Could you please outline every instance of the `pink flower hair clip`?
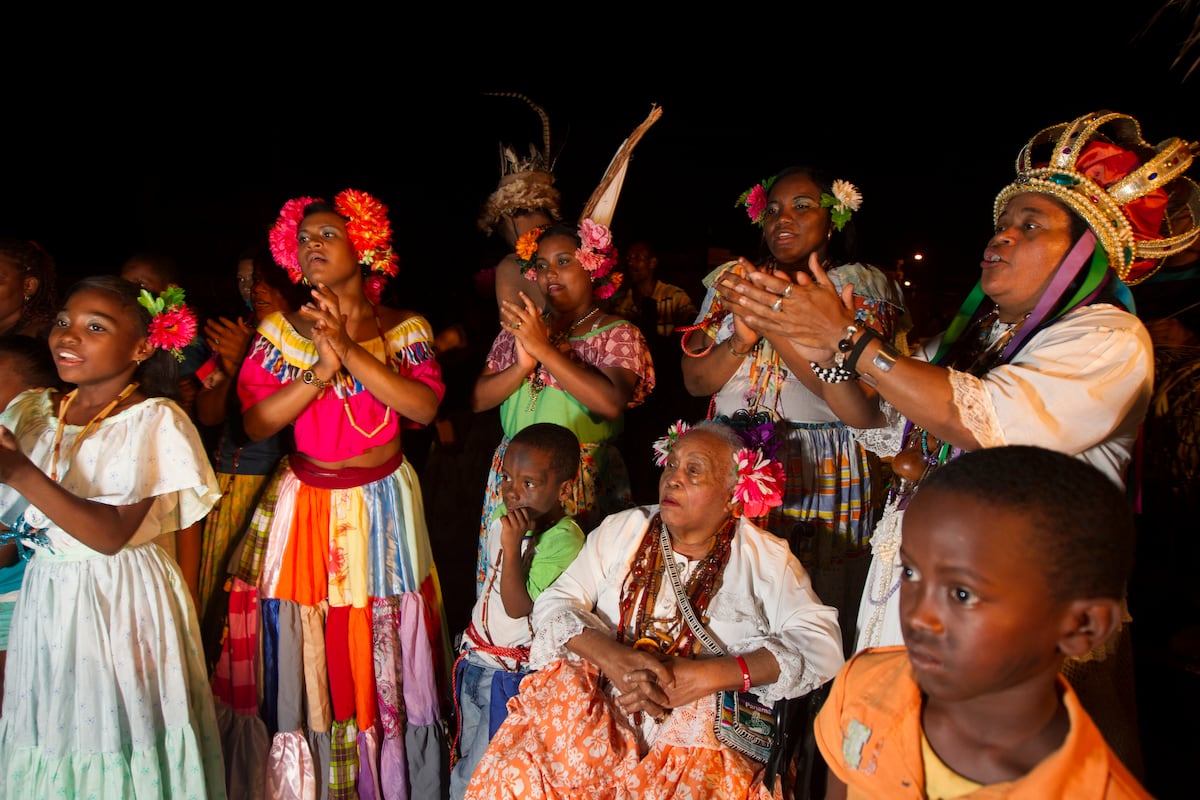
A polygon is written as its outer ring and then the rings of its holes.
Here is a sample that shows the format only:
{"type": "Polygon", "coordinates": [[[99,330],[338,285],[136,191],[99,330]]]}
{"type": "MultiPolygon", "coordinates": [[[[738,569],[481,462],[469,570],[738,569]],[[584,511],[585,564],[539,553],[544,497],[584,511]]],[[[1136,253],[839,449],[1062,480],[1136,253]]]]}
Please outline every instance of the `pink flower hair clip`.
{"type": "Polygon", "coordinates": [[[690,425],[682,420],[678,420],[669,427],[666,435],[656,440],[653,444],[655,454],[654,461],[657,466],[662,467],[666,465],[670,451],[678,440],[691,429],[690,425]]]}
{"type": "Polygon", "coordinates": [[[589,274],[594,286],[594,295],[599,299],[606,299],[612,296],[620,286],[623,279],[623,273],[613,271],[617,263],[617,250],[613,245],[611,232],[608,227],[589,218],[581,220],[578,230],[581,246],[576,252],[576,257],[589,274]]]}
{"type": "Polygon", "coordinates": [[[767,195],[777,176],[772,176],[755,185],[741,194],[735,202],[735,206],[745,206],[748,215],[753,223],[762,226],[768,199],[767,195]]]}
{"type": "Polygon", "coordinates": [[[184,357],[182,350],[196,335],[198,324],[195,313],[185,302],[185,294],[182,288],[175,286],[169,286],[156,298],[143,288],[139,294],[138,303],[148,310],[152,318],[148,328],[148,338],[151,345],[169,352],[179,361],[183,361],[184,357]]]}
{"type": "Polygon", "coordinates": [[[759,449],[742,448],[734,456],[738,476],[733,495],[734,502],[741,502],[744,515],[751,518],[759,517],[767,513],[770,508],[782,505],[785,476],[782,466],[779,462],[766,458],[759,449]]]}

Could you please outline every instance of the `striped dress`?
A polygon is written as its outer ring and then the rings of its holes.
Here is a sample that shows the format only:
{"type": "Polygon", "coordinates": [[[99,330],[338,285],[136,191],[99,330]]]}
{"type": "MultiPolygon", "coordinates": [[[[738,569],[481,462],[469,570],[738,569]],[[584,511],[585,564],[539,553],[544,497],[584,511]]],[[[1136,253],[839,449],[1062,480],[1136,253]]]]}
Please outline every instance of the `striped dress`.
{"type": "MultiPolygon", "coordinates": [[[[256,705],[270,735],[269,752],[245,756],[251,768],[261,768],[268,794],[344,797],[437,797],[444,790],[448,756],[444,730],[451,658],[439,579],[433,559],[417,474],[403,454],[376,468],[325,469],[316,463],[344,460],[398,437],[405,422],[367,392],[358,381],[342,373],[342,380],[318,396],[294,422],[296,453],[285,459],[268,484],[232,570],[228,637],[214,680],[219,697],[243,713],[256,705]]],[[[281,313],[264,318],[239,375],[238,392],[245,409],[294,380],[318,360],[314,343],[300,335],[281,313]]],[[[445,390],[432,347],[432,331],[426,319],[414,315],[361,346],[402,374],[430,386],[441,400],[445,390]]],[[[238,742],[227,742],[227,752],[238,749],[238,742]]]]}

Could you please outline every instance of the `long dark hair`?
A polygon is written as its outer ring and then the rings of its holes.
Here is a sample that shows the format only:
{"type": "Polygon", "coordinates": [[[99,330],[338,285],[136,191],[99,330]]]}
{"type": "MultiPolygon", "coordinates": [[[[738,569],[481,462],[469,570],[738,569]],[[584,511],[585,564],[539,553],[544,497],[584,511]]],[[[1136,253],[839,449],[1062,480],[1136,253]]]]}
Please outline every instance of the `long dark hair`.
{"type": "MultiPolygon", "coordinates": [[[[122,309],[127,311],[135,322],[139,335],[147,335],[152,318],[150,312],[137,301],[142,287],[116,275],[103,274],[82,278],[73,285],[64,297],[64,302],[79,291],[94,290],[106,292],[118,298],[122,309]]],[[[170,352],[156,348],[152,354],[137,367],[133,376],[140,384],[141,391],[148,396],[177,398],[179,374],[177,360],[170,352]]]]}

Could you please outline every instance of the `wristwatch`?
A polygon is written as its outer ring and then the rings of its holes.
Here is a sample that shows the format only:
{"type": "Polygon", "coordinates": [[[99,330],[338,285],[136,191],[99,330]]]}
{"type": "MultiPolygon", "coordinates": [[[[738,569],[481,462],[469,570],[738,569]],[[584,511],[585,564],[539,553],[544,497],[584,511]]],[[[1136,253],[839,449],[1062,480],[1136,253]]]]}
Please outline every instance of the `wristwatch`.
{"type": "Polygon", "coordinates": [[[302,372],[300,376],[301,381],[306,384],[316,386],[319,390],[323,390],[329,386],[330,382],[318,378],[313,371],[310,369],[302,372]]]}

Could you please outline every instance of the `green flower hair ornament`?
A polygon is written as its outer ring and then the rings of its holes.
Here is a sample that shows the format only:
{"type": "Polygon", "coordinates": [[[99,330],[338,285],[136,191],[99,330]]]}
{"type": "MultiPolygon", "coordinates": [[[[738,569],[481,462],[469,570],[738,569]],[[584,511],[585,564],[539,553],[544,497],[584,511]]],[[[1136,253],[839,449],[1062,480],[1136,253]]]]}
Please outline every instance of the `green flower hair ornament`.
{"type": "Polygon", "coordinates": [[[170,352],[179,361],[185,359],[182,350],[196,335],[198,324],[194,311],[186,305],[184,290],[177,286],[169,286],[156,298],[143,288],[140,292],[137,302],[148,310],[152,318],[148,330],[148,339],[153,346],[170,352]]]}

